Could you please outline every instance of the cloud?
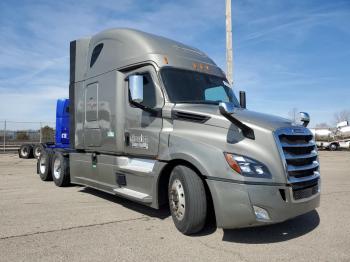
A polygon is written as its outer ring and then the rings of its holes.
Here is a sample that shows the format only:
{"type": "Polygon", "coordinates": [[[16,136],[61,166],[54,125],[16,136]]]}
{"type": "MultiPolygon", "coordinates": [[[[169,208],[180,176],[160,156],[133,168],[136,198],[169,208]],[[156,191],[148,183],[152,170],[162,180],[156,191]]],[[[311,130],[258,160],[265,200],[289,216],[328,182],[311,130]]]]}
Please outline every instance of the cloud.
{"type": "MultiPolygon", "coordinates": [[[[85,1],[81,2],[68,0],[54,1],[39,0],[16,3],[16,1],[1,1],[0,6],[1,14],[0,21],[0,94],[4,101],[0,105],[0,119],[33,120],[50,121],[54,120],[55,99],[68,96],[69,42],[74,39],[93,34],[110,27],[131,27],[168,37],[199,48],[204,51],[225,69],[225,24],[224,15],[225,1],[208,0],[180,1],[170,1],[152,0],[148,1],[126,0],[85,1]]],[[[350,95],[346,84],[350,80],[344,69],[349,65],[350,52],[348,49],[350,30],[348,23],[350,16],[349,1],[288,1],[268,0],[264,1],[238,0],[232,2],[233,22],[234,65],[235,88],[248,91],[249,107],[262,112],[287,112],[296,103],[300,109],[306,105],[312,110],[317,110],[319,106],[310,100],[316,93],[319,97],[312,100],[324,101],[331,92],[343,92],[337,103],[346,104],[345,97],[350,95]]],[[[329,106],[336,107],[335,102],[327,101],[329,106]]]]}

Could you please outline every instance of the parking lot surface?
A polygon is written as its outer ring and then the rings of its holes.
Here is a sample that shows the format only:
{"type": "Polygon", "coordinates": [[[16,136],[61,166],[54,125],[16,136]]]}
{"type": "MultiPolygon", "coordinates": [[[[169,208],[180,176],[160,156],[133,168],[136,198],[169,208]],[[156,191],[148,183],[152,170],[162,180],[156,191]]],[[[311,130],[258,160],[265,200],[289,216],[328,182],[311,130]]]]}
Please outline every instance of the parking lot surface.
{"type": "Polygon", "coordinates": [[[177,231],[167,210],[156,210],[88,188],[77,186],[62,188],[56,187],[53,182],[42,182],[36,173],[36,161],[19,159],[16,155],[0,155],[0,261],[211,261],[350,261],[350,152],[335,152],[321,151],[320,155],[322,182],[321,206],[315,211],[283,223],[264,227],[234,230],[223,230],[208,226],[202,233],[192,236],[185,236],[177,231]]]}

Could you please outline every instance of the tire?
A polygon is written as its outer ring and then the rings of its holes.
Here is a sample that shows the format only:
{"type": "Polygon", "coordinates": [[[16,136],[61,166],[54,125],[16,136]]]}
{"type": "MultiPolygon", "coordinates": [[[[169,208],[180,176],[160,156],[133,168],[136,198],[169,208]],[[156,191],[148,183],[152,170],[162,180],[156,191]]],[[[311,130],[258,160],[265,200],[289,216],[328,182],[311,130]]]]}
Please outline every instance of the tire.
{"type": "Polygon", "coordinates": [[[53,153],[52,149],[47,148],[47,149],[42,150],[38,160],[38,169],[41,180],[46,181],[52,181],[51,166],[51,161],[53,153]]]}
{"type": "Polygon", "coordinates": [[[336,151],[338,149],[338,145],[334,143],[330,145],[329,148],[331,151],[336,151]]]}
{"type": "Polygon", "coordinates": [[[174,224],[179,231],[186,235],[194,234],[202,230],[205,224],[207,213],[207,203],[205,190],[203,182],[196,172],[187,166],[179,165],[172,170],[169,181],[168,189],[169,205],[174,224]]]}
{"type": "Polygon", "coordinates": [[[70,183],[69,167],[69,163],[68,158],[63,156],[64,155],[60,152],[56,152],[53,156],[51,164],[52,172],[51,170],[53,180],[56,185],[56,186],[61,187],[68,186],[70,183]]]}
{"type": "Polygon", "coordinates": [[[28,159],[33,157],[33,150],[32,146],[28,144],[23,144],[25,145],[21,145],[21,146],[18,152],[19,152],[19,157],[21,158],[28,159]]]}
{"type": "Polygon", "coordinates": [[[35,145],[34,144],[33,150],[33,154],[34,158],[39,159],[41,153],[43,149],[43,147],[39,144],[35,145]]]}

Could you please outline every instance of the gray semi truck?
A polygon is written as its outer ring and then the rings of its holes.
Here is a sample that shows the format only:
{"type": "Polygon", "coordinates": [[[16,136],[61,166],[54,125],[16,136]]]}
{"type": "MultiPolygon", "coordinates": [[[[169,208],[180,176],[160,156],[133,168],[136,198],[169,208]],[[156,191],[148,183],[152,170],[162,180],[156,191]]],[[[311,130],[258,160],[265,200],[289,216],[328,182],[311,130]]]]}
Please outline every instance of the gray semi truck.
{"type": "Polygon", "coordinates": [[[303,125],[293,125],[289,120],[247,110],[245,104],[245,92],[240,92],[240,101],[236,98],[222,70],[204,53],[197,49],[166,38],[131,29],[111,29],[99,33],[92,37],[75,40],[70,43],[70,149],[45,149],[38,160],[38,172],[42,180],[53,180],[57,186],[65,186],[71,183],[93,188],[138,202],[153,208],[168,204],[176,228],[184,234],[191,234],[202,230],[209,212],[209,208],[213,207],[217,226],[223,228],[235,228],[264,225],[281,222],[313,210],[320,205],[320,176],[317,149],[311,132],[306,128],[309,118],[306,113],[302,114],[303,125]]]}

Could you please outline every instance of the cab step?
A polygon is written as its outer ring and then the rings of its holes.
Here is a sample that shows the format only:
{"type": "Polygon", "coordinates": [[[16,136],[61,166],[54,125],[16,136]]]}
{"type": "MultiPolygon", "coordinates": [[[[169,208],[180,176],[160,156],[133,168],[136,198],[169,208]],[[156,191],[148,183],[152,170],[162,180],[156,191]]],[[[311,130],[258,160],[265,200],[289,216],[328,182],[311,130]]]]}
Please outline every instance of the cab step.
{"type": "Polygon", "coordinates": [[[152,203],[152,196],[148,195],[149,194],[142,193],[138,191],[133,190],[123,187],[119,187],[121,188],[116,188],[112,190],[118,195],[128,198],[132,200],[138,201],[144,203],[152,203]]]}

